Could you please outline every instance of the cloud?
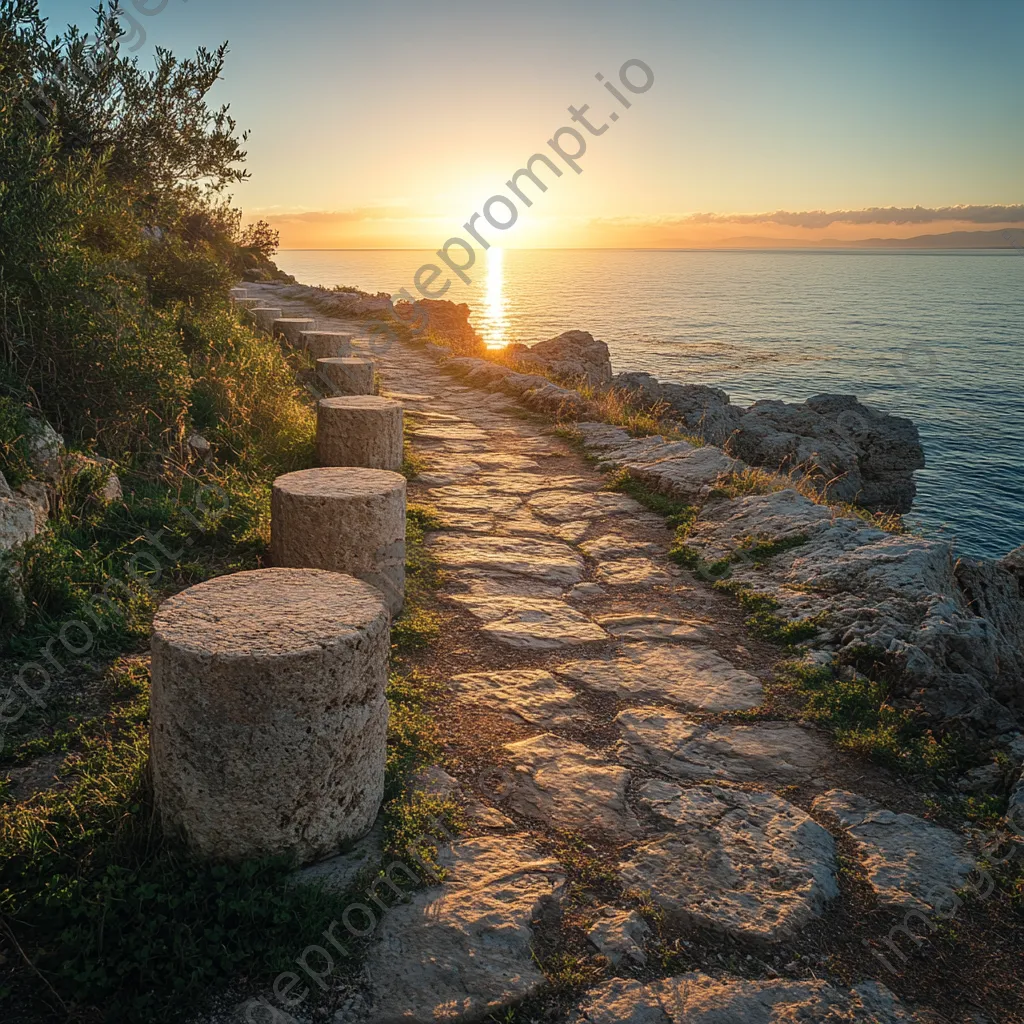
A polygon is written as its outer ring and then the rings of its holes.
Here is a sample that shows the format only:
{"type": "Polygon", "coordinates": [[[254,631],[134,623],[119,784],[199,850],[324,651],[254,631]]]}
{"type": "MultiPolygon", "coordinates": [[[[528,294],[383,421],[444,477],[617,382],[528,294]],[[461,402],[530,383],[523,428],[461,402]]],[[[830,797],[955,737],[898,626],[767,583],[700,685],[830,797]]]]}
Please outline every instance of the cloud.
{"type": "Polygon", "coordinates": [[[749,214],[699,213],[672,219],[672,223],[681,225],[742,224],[773,224],[806,229],[820,229],[835,224],[868,225],[908,225],[941,222],[958,222],[980,224],[1024,223],[1024,204],[1011,205],[960,205],[935,208],[916,207],[878,207],[856,210],[791,212],[781,210],[772,212],[749,214]]]}
{"type": "Polygon", "coordinates": [[[249,211],[248,216],[268,218],[277,223],[291,223],[317,225],[333,225],[350,224],[391,220],[406,220],[412,216],[412,212],[406,207],[383,207],[367,207],[338,211],[289,211],[274,207],[249,211]]]}

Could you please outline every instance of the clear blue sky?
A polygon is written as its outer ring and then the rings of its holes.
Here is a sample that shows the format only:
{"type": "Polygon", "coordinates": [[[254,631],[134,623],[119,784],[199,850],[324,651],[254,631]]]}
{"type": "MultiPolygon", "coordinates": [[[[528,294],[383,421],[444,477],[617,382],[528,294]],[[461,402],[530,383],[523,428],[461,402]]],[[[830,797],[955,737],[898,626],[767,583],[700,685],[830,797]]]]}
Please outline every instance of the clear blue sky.
{"type": "MultiPolygon", "coordinates": [[[[154,43],[182,53],[229,39],[232,53],[217,96],[253,134],[248,147],[253,178],[235,197],[248,211],[305,212],[316,230],[435,237],[438,222],[457,225],[568,120],[567,105],[589,103],[601,119],[615,104],[593,79],[597,70],[614,79],[623,60],[639,57],[655,72],[655,83],[606,135],[591,140],[582,174],[532,219],[533,240],[554,243],[594,223],[642,224],[701,211],[717,213],[1022,202],[1024,178],[1024,2],[729,0],[723,2],[560,0],[336,3],[329,0],[171,0],[159,15],[138,19],[147,29],[144,63],[154,43]]],[[[44,0],[51,25],[91,21],[88,1],[44,0]]]]}

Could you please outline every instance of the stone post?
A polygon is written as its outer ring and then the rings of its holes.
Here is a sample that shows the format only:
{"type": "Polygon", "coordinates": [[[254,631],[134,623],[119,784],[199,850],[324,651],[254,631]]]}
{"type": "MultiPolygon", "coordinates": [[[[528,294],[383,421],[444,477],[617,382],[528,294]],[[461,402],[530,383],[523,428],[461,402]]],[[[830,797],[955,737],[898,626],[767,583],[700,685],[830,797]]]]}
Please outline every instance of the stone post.
{"type": "Polygon", "coordinates": [[[351,342],[353,337],[349,333],[331,332],[303,331],[300,338],[300,347],[304,349],[313,360],[332,357],[348,357],[351,353],[352,347],[351,342]]]}
{"type": "Polygon", "coordinates": [[[273,482],[270,558],[278,566],[325,569],[357,577],[380,591],[393,616],[401,610],[404,596],[406,504],[406,480],[399,474],[382,470],[358,468],[323,468],[293,472],[279,477],[273,482]]]}
{"type": "Polygon", "coordinates": [[[272,333],[274,337],[283,337],[289,346],[295,348],[301,346],[301,333],[310,330],[315,326],[315,320],[308,318],[279,317],[273,322],[272,333]]]}
{"type": "Polygon", "coordinates": [[[255,320],[258,329],[267,333],[271,333],[273,327],[274,321],[282,316],[282,310],[279,308],[259,306],[250,310],[255,320]]]}
{"type": "Polygon", "coordinates": [[[263,299],[252,297],[246,297],[233,300],[235,307],[249,311],[262,306],[264,301],[263,299]]]}
{"type": "Polygon", "coordinates": [[[289,853],[302,864],[334,855],[343,844],[369,831],[383,798],[388,709],[384,694],[390,639],[388,612],[375,589],[349,576],[311,569],[273,568],[216,577],[168,599],[156,613],[152,640],[151,763],[156,803],[166,832],[183,835],[192,851],[212,859],[240,859],[289,853]]]}
{"type": "Polygon", "coordinates": [[[356,357],[345,357],[341,358],[321,358],[316,361],[318,375],[329,383],[333,394],[342,396],[369,395],[374,394],[374,363],[371,359],[356,357]]]}
{"type": "Polygon", "coordinates": [[[383,469],[397,471],[401,466],[403,458],[403,410],[401,404],[393,400],[370,395],[320,399],[317,406],[316,450],[320,466],[348,466],[383,469]]]}
{"type": "Polygon", "coordinates": [[[234,287],[229,290],[229,297],[235,300],[249,297],[248,296],[248,289],[245,287],[234,287]]]}

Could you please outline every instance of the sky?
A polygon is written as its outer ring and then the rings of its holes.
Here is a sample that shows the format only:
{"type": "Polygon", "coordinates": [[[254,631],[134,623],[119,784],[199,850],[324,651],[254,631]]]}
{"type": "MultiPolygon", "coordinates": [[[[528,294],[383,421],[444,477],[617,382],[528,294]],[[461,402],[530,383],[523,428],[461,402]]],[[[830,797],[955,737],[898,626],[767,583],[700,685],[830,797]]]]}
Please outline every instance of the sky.
{"type": "MultiPolygon", "coordinates": [[[[475,0],[340,2],[336,0],[136,0],[155,14],[142,16],[125,0],[147,37],[137,56],[148,67],[157,44],[181,55],[229,40],[231,53],[214,95],[251,134],[246,146],[251,177],[232,197],[248,220],[266,219],[280,230],[283,248],[439,248],[496,194],[515,202],[516,221],[506,229],[475,221],[489,243],[506,247],[731,245],[746,239],[811,242],[1024,226],[1024,96],[1019,44],[1024,28],[1024,2],[901,0],[615,0],[475,0]],[[519,180],[532,205],[514,197],[505,182],[538,151],[563,171],[559,178],[538,163],[547,192],[519,180]],[[575,169],[548,145],[560,127],[575,128],[587,146],[575,169]],[[630,93],[619,77],[626,61],[642,61],[654,77],[647,91],[630,93]],[[585,105],[598,135],[591,135],[567,110],[585,105]],[[594,77],[599,73],[631,103],[628,109],[594,77]]],[[[41,0],[54,31],[71,21],[87,27],[95,0],[41,0]]],[[[647,83],[647,73],[636,63],[625,72],[635,87],[647,83]]],[[[488,208],[500,224],[512,216],[500,200],[488,208]]],[[[564,132],[556,140],[571,157],[578,142],[564,132]]]]}

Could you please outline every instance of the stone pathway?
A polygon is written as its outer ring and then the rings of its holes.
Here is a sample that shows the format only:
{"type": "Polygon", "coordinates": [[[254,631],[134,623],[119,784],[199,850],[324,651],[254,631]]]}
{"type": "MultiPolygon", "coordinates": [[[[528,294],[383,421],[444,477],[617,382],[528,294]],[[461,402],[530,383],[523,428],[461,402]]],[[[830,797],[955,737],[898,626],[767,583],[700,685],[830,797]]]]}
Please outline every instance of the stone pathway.
{"type": "MultiPolygon", "coordinates": [[[[624,495],[603,491],[605,476],[514,400],[459,384],[419,349],[397,345],[376,357],[385,395],[402,400],[416,454],[428,467],[409,486],[410,501],[433,507],[445,528],[428,536],[428,548],[445,573],[438,599],[448,618],[429,670],[446,678],[450,695],[440,713],[452,771],[471,811],[468,832],[445,853],[451,876],[385,913],[371,943],[367,1021],[477,1021],[541,990],[545,982],[531,948],[566,892],[565,870],[545,854],[559,836],[579,837],[617,865],[623,893],[591,940],[623,969],[643,962],[650,931],[634,911],[636,891],[645,891],[671,927],[730,936],[759,950],[785,941],[830,912],[840,894],[835,835],[852,841],[882,901],[913,905],[931,882],[960,880],[966,855],[951,832],[929,844],[935,855],[923,866],[893,853],[895,845],[927,824],[888,819],[843,791],[858,776],[819,730],[789,721],[750,720],[781,651],[749,636],[733,601],[669,561],[666,522],[624,495]]],[[[578,1021],[909,1021],[915,1019],[872,981],[853,989],[809,981],[714,979],[697,974],[648,983],[615,979],[591,991],[576,1010],[578,1021]]],[[[318,329],[362,333],[363,324],[320,316],[266,285],[287,313],[316,316],[318,329]]],[[[694,473],[730,460],[710,448],[696,452],[694,473]]]]}

